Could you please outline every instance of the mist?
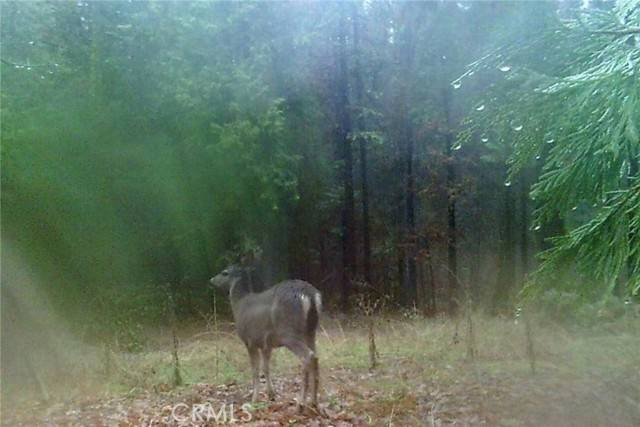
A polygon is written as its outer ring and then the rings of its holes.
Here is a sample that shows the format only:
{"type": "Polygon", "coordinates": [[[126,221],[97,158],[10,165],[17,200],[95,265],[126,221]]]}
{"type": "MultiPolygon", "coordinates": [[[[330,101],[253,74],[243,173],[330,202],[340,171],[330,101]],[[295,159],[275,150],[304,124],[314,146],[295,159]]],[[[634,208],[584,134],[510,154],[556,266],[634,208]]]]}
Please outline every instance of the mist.
{"type": "MultiPolygon", "coordinates": [[[[320,393],[321,414],[293,415],[293,405],[253,407],[254,421],[277,422],[289,416],[300,424],[350,423],[415,425],[426,418],[439,425],[473,424],[564,425],[579,409],[540,411],[548,402],[536,395],[527,411],[515,401],[508,410],[491,400],[456,390],[447,361],[460,368],[460,382],[485,387],[498,381],[506,395],[526,383],[535,391],[547,385],[594,400],[574,378],[611,381],[609,407],[575,419],[586,422],[612,416],[611,425],[633,425],[639,420],[636,376],[640,293],[640,85],[640,3],[636,1],[566,1],[538,2],[496,1],[232,2],[123,1],[3,2],[0,11],[2,262],[2,377],[3,423],[127,422],[138,426],[163,417],[162,408],[192,395],[215,404],[242,403],[249,372],[241,340],[232,338],[234,319],[228,296],[210,286],[209,279],[233,264],[249,269],[254,294],[289,278],[307,281],[322,294],[323,317],[319,337],[320,365],[337,378],[340,371],[365,397],[386,384],[391,392],[377,397],[375,408],[345,394],[333,378],[320,393]],[[94,408],[116,408],[122,398],[137,400],[121,419],[94,408]],[[454,416],[441,416],[448,392],[460,397],[454,416]],[[92,409],[72,420],[62,413],[83,405],[92,409]],[[413,379],[408,390],[390,380],[395,374],[413,379]],[[442,382],[414,367],[432,365],[442,382]],[[570,368],[560,360],[581,360],[570,368]],[[467,396],[473,409],[463,414],[467,396]]],[[[291,403],[298,384],[291,374],[295,360],[286,352],[275,368],[283,401],[291,403]]]]}

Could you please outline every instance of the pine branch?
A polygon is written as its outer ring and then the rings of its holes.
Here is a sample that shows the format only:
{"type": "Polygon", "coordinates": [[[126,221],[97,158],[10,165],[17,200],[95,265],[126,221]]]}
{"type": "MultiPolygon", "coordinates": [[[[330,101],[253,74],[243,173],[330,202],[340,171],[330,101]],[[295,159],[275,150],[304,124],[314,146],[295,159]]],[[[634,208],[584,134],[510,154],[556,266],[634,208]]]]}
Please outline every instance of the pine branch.
{"type": "Polygon", "coordinates": [[[590,34],[603,34],[620,36],[636,34],[640,34],[640,27],[632,27],[628,28],[619,30],[603,30],[589,31],[590,34]]]}

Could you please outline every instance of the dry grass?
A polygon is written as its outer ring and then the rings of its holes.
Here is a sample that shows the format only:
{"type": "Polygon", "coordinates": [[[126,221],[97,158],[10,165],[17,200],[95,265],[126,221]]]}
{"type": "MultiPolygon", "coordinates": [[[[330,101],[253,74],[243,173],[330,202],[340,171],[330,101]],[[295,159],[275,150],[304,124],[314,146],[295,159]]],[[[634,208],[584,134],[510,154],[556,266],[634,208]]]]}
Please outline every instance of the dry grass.
{"type": "MultiPolygon", "coordinates": [[[[434,425],[575,426],[596,425],[631,426],[640,424],[640,324],[637,319],[626,319],[597,332],[572,330],[538,321],[533,330],[537,372],[532,376],[527,355],[524,325],[513,320],[473,315],[477,356],[472,361],[467,359],[464,326],[460,326],[460,342],[453,341],[455,322],[445,319],[417,319],[384,318],[377,322],[377,346],[380,354],[379,365],[374,371],[369,371],[367,331],[356,318],[345,321],[326,317],[318,339],[321,365],[322,385],[321,402],[328,412],[333,414],[350,413],[363,423],[379,425],[434,425]]],[[[136,354],[111,354],[114,370],[107,381],[88,366],[82,381],[76,383],[86,399],[88,392],[104,400],[145,395],[149,399],[158,394],[175,397],[200,393],[199,384],[224,385],[237,388],[238,393],[248,391],[249,367],[244,348],[227,323],[212,331],[204,331],[201,325],[192,325],[181,330],[180,364],[186,386],[171,391],[172,361],[168,334],[160,333],[150,339],[154,350],[136,354]]],[[[297,388],[298,363],[287,350],[278,350],[274,356],[272,369],[281,401],[291,400],[297,388]]],[[[279,407],[263,404],[258,410],[277,412],[279,407]]],[[[96,364],[103,359],[93,354],[96,364]]]]}

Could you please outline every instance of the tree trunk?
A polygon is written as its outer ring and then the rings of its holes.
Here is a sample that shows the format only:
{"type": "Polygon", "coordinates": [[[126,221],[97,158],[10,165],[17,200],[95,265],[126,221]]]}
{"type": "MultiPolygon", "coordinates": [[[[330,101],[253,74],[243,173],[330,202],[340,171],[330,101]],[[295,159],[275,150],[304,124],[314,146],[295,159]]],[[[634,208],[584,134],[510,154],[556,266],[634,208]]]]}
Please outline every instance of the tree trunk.
{"type": "Polygon", "coordinates": [[[351,126],[349,114],[348,81],[346,54],[346,26],[345,5],[340,4],[340,16],[338,26],[338,59],[336,104],[337,124],[336,141],[340,149],[342,164],[341,178],[343,190],[343,199],[341,215],[342,255],[342,309],[348,312],[352,281],[355,271],[355,213],[353,179],[353,156],[350,136],[351,126]]]}
{"type": "MultiPolygon", "coordinates": [[[[372,283],[371,272],[371,254],[369,206],[368,172],[367,153],[367,140],[361,134],[358,138],[360,169],[362,214],[362,228],[363,258],[363,274],[364,280],[368,283],[372,283]]],[[[353,17],[353,39],[355,55],[354,86],[355,101],[358,108],[358,112],[356,120],[357,131],[362,132],[365,130],[365,125],[363,113],[363,90],[360,41],[360,18],[357,6],[355,6],[353,17]]]]}
{"type": "Polygon", "coordinates": [[[520,253],[521,257],[522,275],[525,279],[529,271],[529,202],[529,174],[526,168],[522,173],[520,184],[520,239],[521,249],[520,253]]]}
{"type": "MultiPolygon", "coordinates": [[[[411,128],[409,123],[407,123],[405,132],[405,180],[406,184],[405,201],[405,243],[407,251],[405,259],[406,264],[405,281],[405,288],[407,299],[407,304],[410,305],[416,301],[417,297],[416,252],[416,232],[415,209],[415,177],[413,168],[414,158],[414,143],[411,128]]],[[[408,122],[409,118],[405,116],[405,120],[408,122]]]]}
{"type": "MultiPolygon", "coordinates": [[[[362,219],[362,224],[363,262],[362,266],[363,270],[363,278],[368,283],[372,283],[371,272],[371,250],[370,233],[368,171],[367,154],[367,140],[361,134],[358,139],[361,187],[362,219]]],[[[361,59],[360,36],[360,19],[358,7],[354,5],[353,22],[353,40],[355,53],[354,87],[355,100],[358,110],[356,121],[356,130],[362,133],[365,129],[365,123],[363,113],[363,90],[361,59]]]]}
{"type": "Polygon", "coordinates": [[[493,311],[496,313],[506,308],[509,300],[510,294],[513,289],[515,274],[515,246],[513,229],[514,199],[512,186],[509,182],[504,188],[503,193],[503,211],[502,215],[503,219],[502,224],[503,230],[502,234],[501,263],[499,271],[497,284],[493,302],[493,311]]]}
{"type": "Polygon", "coordinates": [[[425,308],[424,310],[425,314],[431,316],[435,314],[436,310],[436,287],[430,246],[429,241],[426,236],[422,235],[420,238],[421,263],[422,277],[419,279],[425,295],[425,308]]]}
{"type": "Polygon", "coordinates": [[[404,151],[402,159],[404,166],[405,195],[404,230],[405,266],[403,286],[406,306],[411,306],[416,302],[417,294],[416,259],[417,255],[416,222],[416,206],[414,162],[414,138],[410,115],[407,107],[410,103],[408,98],[410,77],[413,73],[414,46],[414,28],[416,21],[414,6],[409,3],[404,5],[403,16],[403,24],[401,38],[402,42],[398,43],[399,47],[399,55],[401,70],[405,77],[399,88],[398,106],[399,116],[399,127],[402,145],[404,151]]]}
{"type": "MultiPolygon", "coordinates": [[[[457,247],[456,224],[456,196],[454,188],[455,184],[455,168],[452,160],[450,157],[447,166],[447,187],[449,192],[447,209],[448,215],[447,240],[448,240],[448,273],[449,301],[449,311],[451,315],[456,313],[458,306],[458,294],[457,271],[457,247]]],[[[450,152],[450,144],[449,149],[450,152]]]]}
{"type": "Polygon", "coordinates": [[[406,249],[403,244],[404,222],[403,198],[402,195],[398,195],[394,205],[396,206],[395,213],[396,230],[397,240],[396,239],[397,247],[397,262],[398,278],[397,283],[399,286],[398,292],[394,295],[400,303],[405,303],[405,288],[406,264],[405,260],[406,254],[406,249]]]}
{"type": "Polygon", "coordinates": [[[430,249],[427,260],[427,264],[429,279],[429,287],[430,291],[429,298],[429,309],[431,315],[435,315],[437,311],[437,301],[435,275],[433,269],[433,264],[430,249]]]}
{"type": "Polygon", "coordinates": [[[447,206],[448,220],[447,232],[448,252],[448,282],[449,314],[452,315],[457,311],[458,305],[458,297],[457,254],[456,206],[456,199],[457,195],[456,186],[456,172],[452,149],[452,145],[454,140],[451,122],[450,99],[450,90],[445,88],[443,99],[446,121],[446,149],[445,149],[447,160],[447,179],[446,186],[448,194],[447,206]]]}

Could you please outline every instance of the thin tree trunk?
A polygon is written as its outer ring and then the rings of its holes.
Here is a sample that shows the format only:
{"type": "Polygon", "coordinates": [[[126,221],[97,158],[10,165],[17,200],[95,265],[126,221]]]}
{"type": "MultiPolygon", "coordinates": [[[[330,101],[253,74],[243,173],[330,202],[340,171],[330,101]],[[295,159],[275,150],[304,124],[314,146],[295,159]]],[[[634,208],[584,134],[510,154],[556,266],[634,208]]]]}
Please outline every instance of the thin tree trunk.
{"type": "Polygon", "coordinates": [[[417,297],[417,309],[422,315],[426,315],[426,305],[425,307],[426,297],[425,286],[423,285],[427,282],[425,281],[424,264],[420,257],[416,265],[417,287],[416,293],[417,297]]]}
{"type": "Polygon", "coordinates": [[[514,264],[515,260],[514,254],[515,250],[513,227],[514,203],[513,190],[510,183],[504,187],[503,194],[503,233],[501,253],[501,263],[498,276],[498,281],[494,298],[493,305],[494,313],[506,308],[513,287],[515,275],[515,268],[514,264]]]}
{"type": "Polygon", "coordinates": [[[172,337],[172,352],[171,350],[173,365],[173,382],[174,388],[183,384],[178,353],[179,347],[179,340],[177,336],[177,319],[176,312],[175,291],[171,287],[169,293],[169,305],[168,303],[170,325],[172,337]]]}
{"type": "MultiPolygon", "coordinates": [[[[372,283],[371,272],[371,254],[369,206],[368,172],[367,153],[367,140],[361,134],[358,138],[361,179],[362,224],[363,260],[363,274],[364,280],[368,283],[372,283]]],[[[355,100],[359,109],[356,121],[357,130],[361,132],[365,130],[365,124],[363,114],[363,89],[360,44],[360,18],[357,7],[354,7],[353,22],[353,39],[355,54],[355,73],[354,78],[355,100]]]]}
{"type": "Polygon", "coordinates": [[[429,241],[426,236],[422,235],[419,239],[419,249],[422,256],[420,258],[419,276],[418,280],[423,294],[420,298],[423,305],[423,313],[429,316],[434,315],[436,310],[436,289],[431,256],[431,251],[429,241]]]}
{"type": "MultiPolygon", "coordinates": [[[[407,254],[405,258],[406,266],[406,276],[405,274],[407,301],[409,305],[415,302],[417,298],[416,259],[416,232],[415,209],[415,177],[413,168],[414,158],[414,143],[409,124],[407,122],[405,151],[406,173],[405,178],[406,182],[405,205],[405,230],[407,254]]],[[[408,121],[408,117],[404,118],[408,121]]]]}
{"type": "Polygon", "coordinates": [[[399,109],[400,116],[399,120],[404,152],[403,158],[405,178],[405,216],[404,220],[405,232],[404,244],[406,249],[404,282],[405,304],[412,305],[417,299],[416,260],[417,253],[416,230],[416,204],[414,162],[414,138],[410,115],[408,110],[409,78],[413,70],[414,48],[414,28],[416,21],[414,6],[408,2],[404,7],[404,27],[401,35],[403,41],[400,45],[399,57],[402,71],[405,75],[405,80],[400,84],[399,109]]]}
{"type": "Polygon", "coordinates": [[[445,88],[443,97],[447,129],[446,132],[447,178],[446,187],[448,191],[447,211],[448,225],[447,230],[448,252],[448,284],[449,314],[452,315],[457,311],[458,303],[457,254],[456,206],[456,173],[452,149],[453,140],[454,140],[451,123],[450,98],[450,90],[445,88]]]}
{"type": "Polygon", "coordinates": [[[346,53],[346,26],[345,5],[341,4],[338,28],[338,68],[336,101],[337,125],[337,142],[341,150],[342,170],[341,177],[343,189],[343,200],[341,216],[342,252],[342,310],[348,312],[352,281],[355,271],[355,213],[353,179],[353,156],[350,136],[351,124],[349,113],[348,84],[346,53]]]}
{"type": "Polygon", "coordinates": [[[457,311],[458,305],[457,261],[457,247],[456,224],[456,205],[455,194],[452,187],[455,186],[455,169],[451,159],[447,166],[447,187],[449,191],[447,213],[448,211],[448,226],[447,230],[448,246],[448,267],[449,273],[448,277],[449,299],[449,311],[452,316],[457,311]]]}
{"type": "MultiPolygon", "coordinates": [[[[396,259],[397,279],[394,283],[398,286],[394,290],[394,297],[398,302],[403,303],[405,302],[405,273],[406,262],[405,264],[406,249],[403,244],[404,232],[404,194],[400,193],[396,193],[394,196],[394,203],[395,207],[394,212],[394,220],[395,224],[394,231],[396,247],[396,259]]],[[[402,168],[402,163],[397,165],[402,168]]]]}
{"type": "Polygon", "coordinates": [[[536,358],[532,328],[530,306],[525,308],[523,313],[525,326],[526,346],[526,353],[529,360],[530,370],[532,375],[536,373],[536,358]]]}
{"type": "Polygon", "coordinates": [[[526,278],[529,271],[529,201],[529,177],[528,170],[524,169],[521,177],[520,198],[520,236],[521,252],[520,250],[522,271],[523,278],[526,278]]]}
{"type": "Polygon", "coordinates": [[[437,303],[436,286],[435,277],[433,269],[433,265],[431,253],[430,249],[426,249],[429,251],[427,259],[427,264],[429,279],[429,285],[430,293],[429,298],[430,314],[434,316],[437,311],[437,303]]]}
{"type": "Polygon", "coordinates": [[[397,294],[397,300],[403,302],[405,298],[404,286],[405,280],[405,250],[402,246],[397,254],[398,283],[403,286],[402,287],[397,294]]]}
{"type": "Polygon", "coordinates": [[[505,274],[505,288],[508,294],[512,289],[515,277],[515,244],[513,224],[513,220],[515,213],[515,204],[513,192],[513,188],[510,186],[505,186],[505,238],[504,256],[505,260],[504,270],[505,274]]]}

